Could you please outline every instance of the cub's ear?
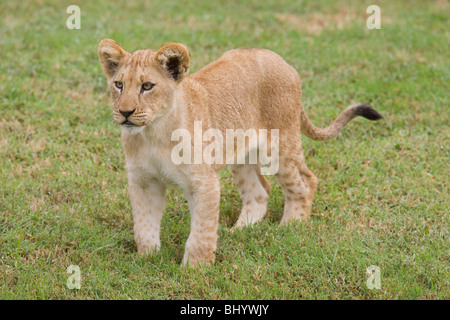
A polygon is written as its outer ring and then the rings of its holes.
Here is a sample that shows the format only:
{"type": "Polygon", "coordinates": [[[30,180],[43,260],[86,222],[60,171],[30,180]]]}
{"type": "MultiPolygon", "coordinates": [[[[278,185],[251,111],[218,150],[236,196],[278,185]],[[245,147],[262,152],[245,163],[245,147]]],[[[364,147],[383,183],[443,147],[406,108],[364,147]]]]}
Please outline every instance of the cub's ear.
{"type": "Polygon", "coordinates": [[[176,81],[180,81],[188,74],[189,70],[190,60],[190,56],[187,47],[182,44],[178,43],[166,43],[158,50],[155,56],[156,60],[168,74],[172,78],[176,81]]]}
{"type": "Polygon", "coordinates": [[[109,39],[105,39],[100,42],[98,49],[98,55],[102,65],[102,68],[106,76],[109,78],[113,77],[117,71],[120,64],[122,60],[128,53],[117,43],[113,40],[109,39]]]}

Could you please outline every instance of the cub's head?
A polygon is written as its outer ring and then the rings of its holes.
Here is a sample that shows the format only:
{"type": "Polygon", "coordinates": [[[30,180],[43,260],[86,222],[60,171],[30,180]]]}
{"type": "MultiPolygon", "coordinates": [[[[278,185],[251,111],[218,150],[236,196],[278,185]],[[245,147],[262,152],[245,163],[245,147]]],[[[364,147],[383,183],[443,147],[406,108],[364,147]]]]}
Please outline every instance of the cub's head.
{"type": "Polygon", "coordinates": [[[137,133],[145,127],[164,115],[173,102],[175,89],[188,73],[190,61],[189,52],[184,45],[177,43],[167,43],[157,50],[146,49],[128,53],[117,43],[110,39],[104,39],[99,43],[98,53],[102,68],[107,78],[113,96],[114,119],[125,130],[129,133],[137,133]]]}

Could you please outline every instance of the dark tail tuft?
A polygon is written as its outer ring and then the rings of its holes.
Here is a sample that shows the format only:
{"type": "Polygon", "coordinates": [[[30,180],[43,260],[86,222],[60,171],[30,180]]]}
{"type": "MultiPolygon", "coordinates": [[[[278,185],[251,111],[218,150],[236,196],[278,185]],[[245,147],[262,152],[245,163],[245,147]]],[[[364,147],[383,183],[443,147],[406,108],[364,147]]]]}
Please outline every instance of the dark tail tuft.
{"type": "Polygon", "coordinates": [[[378,120],[383,118],[373,107],[367,104],[360,104],[362,105],[358,105],[354,110],[356,111],[354,111],[356,115],[361,116],[367,119],[372,120],[378,120]]]}

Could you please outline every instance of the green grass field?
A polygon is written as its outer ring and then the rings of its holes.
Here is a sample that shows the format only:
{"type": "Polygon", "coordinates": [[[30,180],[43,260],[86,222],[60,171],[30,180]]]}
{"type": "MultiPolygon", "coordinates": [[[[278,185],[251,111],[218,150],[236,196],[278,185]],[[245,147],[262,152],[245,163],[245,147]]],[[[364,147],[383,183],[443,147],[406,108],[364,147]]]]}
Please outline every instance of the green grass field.
{"type": "Polygon", "coordinates": [[[449,196],[450,124],[449,89],[449,1],[290,1],[286,0],[218,1],[199,0],[184,4],[180,1],[77,1],[1,1],[0,74],[0,299],[450,299],[449,196]],[[260,47],[274,50],[298,70],[303,82],[303,103],[310,118],[317,126],[327,126],[349,103],[370,102],[385,118],[380,122],[370,122],[361,118],[351,122],[336,139],[326,142],[303,139],[307,164],[320,180],[313,206],[313,215],[308,221],[280,228],[284,196],[274,178],[267,217],[261,224],[232,233],[230,229],[240,213],[240,198],[228,171],[221,172],[222,192],[218,248],[215,266],[193,270],[180,267],[190,223],[187,204],[180,190],[168,189],[168,205],[162,224],[161,253],[146,259],[137,255],[133,237],[132,220],[119,128],[113,121],[109,94],[97,55],[97,45],[104,38],[113,38],[129,51],[148,47],[156,49],[167,41],[181,42],[190,47],[193,73],[231,48],[260,47]],[[81,30],[69,30],[66,26],[68,4],[78,4],[81,9],[81,30]],[[375,3],[381,7],[381,30],[368,30],[366,7],[375,3]],[[66,269],[72,264],[81,267],[81,289],[68,290],[66,269]],[[373,264],[380,267],[381,289],[368,289],[366,269],[373,264]]]}

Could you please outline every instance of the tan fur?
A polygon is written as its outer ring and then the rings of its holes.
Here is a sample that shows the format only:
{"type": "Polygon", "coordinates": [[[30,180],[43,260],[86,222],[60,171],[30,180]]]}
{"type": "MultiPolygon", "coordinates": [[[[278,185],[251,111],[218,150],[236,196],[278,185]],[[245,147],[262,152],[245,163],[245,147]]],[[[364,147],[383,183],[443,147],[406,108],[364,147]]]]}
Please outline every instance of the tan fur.
{"type": "MultiPolygon", "coordinates": [[[[193,134],[194,121],[202,121],[203,132],[210,128],[216,128],[224,134],[227,129],[279,129],[279,149],[280,167],[276,176],[287,196],[281,223],[307,218],[311,211],[312,199],[317,186],[317,179],[305,164],[301,143],[300,130],[310,137],[321,140],[329,139],[337,134],[347,122],[357,115],[358,106],[350,106],[326,129],[315,128],[309,120],[301,104],[301,84],[299,74],[277,54],[263,49],[246,49],[232,50],[194,74],[189,75],[190,56],[186,46],[176,43],[167,43],[157,51],[149,49],[128,53],[112,40],[106,39],[100,42],[98,51],[100,60],[112,91],[115,121],[121,124],[127,119],[120,113],[135,111],[128,119],[135,127],[122,126],[122,140],[129,183],[129,191],[133,209],[135,239],[139,253],[151,253],[160,247],[159,233],[161,217],[165,206],[164,191],[167,184],[175,185],[184,189],[191,212],[191,232],[187,241],[183,262],[193,266],[213,263],[216,248],[219,211],[220,187],[216,171],[224,167],[219,165],[195,164],[185,164],[175,165],[171,160],[171,150],[178,143],[170,140],[174,129],[184,128],[193,134]],[[146,81],[155,84],[152,90],[143,92],[141,88],[146,81]],[[120,91],[115,85],[115,81],[119,81],[124,85],[120,91]]],[[[235,227],[250,225],[262,219],[266,213],[267,200],[271,186],[261,173],[260,165],[237,165],[231,165],[232,173],[242,197],[243,209],[235,227]]]]}

